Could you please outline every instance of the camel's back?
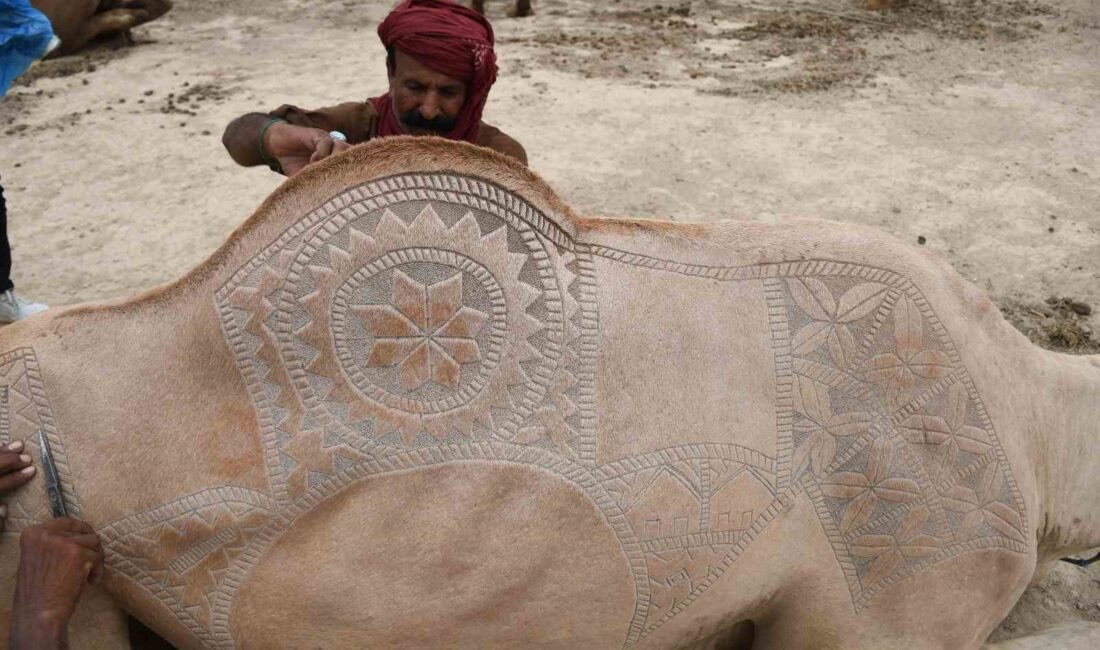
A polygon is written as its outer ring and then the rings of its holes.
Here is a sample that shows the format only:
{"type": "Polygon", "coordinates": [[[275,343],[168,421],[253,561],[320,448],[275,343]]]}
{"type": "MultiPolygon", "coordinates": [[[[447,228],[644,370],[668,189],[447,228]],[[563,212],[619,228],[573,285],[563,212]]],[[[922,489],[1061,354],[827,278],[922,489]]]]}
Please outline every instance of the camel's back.
{"type": "Polygon", "coordinates": [[[722,576],[745,566],[773,570],[768,564],[736,563],[761,536],[785,530],[782,520],[806,513],[828,562],[844,576],[847,607],[863,608],[889,585],[966,551],[992,548],[1023,557],[1028,524],[1020,491],[980,392],[943,319],[926,296],[938,269],[892,241],[823,224],[698,226],[576,219],[541,181],[516,164],[470,146],[406,140],[368,144],[287,182],[211,260],[178,283],[132,303],[76,315],[87,336],[56,328],[45,387],[61,417],[57,446],[68,453],[69,486],[103,528],[113,589],[179,646],[404,647],[540,645],[574,647],[672,643],[689,628],[721,623],[722,576]],[[111,500],[92,470],[115,452],[143,490],[111,500]],[[868,540],[920,540],[913,554],[868,561],[868,540]],[[135,457],[130,451],[145,426],[151,429],[149,451],[135,457]],[[101,351],[106,339],[135,341],[115,354],[101,351]],[[110,427],[131,432],[128,440],[107,442],[110,427]]]}

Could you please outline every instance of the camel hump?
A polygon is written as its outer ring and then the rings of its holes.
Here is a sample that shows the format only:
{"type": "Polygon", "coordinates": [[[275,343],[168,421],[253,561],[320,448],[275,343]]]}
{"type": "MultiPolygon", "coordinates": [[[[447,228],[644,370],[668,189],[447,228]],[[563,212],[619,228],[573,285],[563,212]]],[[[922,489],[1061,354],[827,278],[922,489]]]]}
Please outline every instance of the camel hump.
{"type": "Polygon", "coordinates": [[[514,159],[486,148],[440,138],[410,137],[391,137],[374,140],[356,147],[346,153],[314,166],[292,179],[273,195],[273,200],[287,200],[299,207],[302,195],[319,202],[357,189],[367,184],[389,181],[390,186],[406,191],[408,196],[443,196],[447,193],[461,192],[477,194],[483,202],[476,205],[485,207],[494,202],[508,209],[516,209],[533,219],[533,224],[547,236],[555,229],[571,239],[575,234],[574,214],[542,178],[514,159]]]}

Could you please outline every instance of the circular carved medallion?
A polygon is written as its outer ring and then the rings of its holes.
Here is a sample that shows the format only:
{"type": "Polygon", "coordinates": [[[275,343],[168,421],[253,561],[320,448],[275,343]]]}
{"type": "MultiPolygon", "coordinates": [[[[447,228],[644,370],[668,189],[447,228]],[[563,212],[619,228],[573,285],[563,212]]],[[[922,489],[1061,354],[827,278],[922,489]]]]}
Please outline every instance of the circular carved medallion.
{"type": "Polygon", "coordinates": [[[551,245],[528,221],[539,217],[520,203],[504,204],[494,189],[453,177],[409,176],[371,183],[342,195],[341,206],[304,233],[276,302],[275,326],[281,355],[314,428],[332,432],[368,453],[380,447],[418,447],[444,441],[510,438],[542,402],[561,358],[565,324],[562,312],[562,294],[551,245]]]}
{"type": "Polygon", "coordinates": [[[458,253],[431,248],[413,248],[387,254],[353,274],[336,293],[332,316],[333,338],[342,369],[365,395],[390,407],[414,413],[439,413],[466,404],[479,393],[500,361],[508,315],[503,291],[491,273],[481,265],[458,253]]]}

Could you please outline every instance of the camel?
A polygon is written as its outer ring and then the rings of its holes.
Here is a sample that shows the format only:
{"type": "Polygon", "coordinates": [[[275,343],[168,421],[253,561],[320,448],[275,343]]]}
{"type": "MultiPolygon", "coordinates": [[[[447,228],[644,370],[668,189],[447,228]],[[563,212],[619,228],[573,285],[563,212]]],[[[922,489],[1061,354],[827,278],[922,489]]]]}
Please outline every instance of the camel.
{"type": "Polygon", "coordinates": [[[51,54],[61,56],[74,53],[82,49],[94,40],[103,36],[118,33],[129,39],[129,30],[164,15],[172,8],[172,0],[32,0],[31,4],[49,18],[54,32],[61,41],[61,46],[51,54]]]}
{"type": "MultiPolygon", "coordinates": [[[[69,512],[95,526],[106,550],[105,596],[84,604],[72,647],[123,647],[112,606],[132,614],[179,648],[785,648],[979,648],[1032,579],[1058,558],[1099,546],[1100,357],[1071,357],[1040,350],[1010,326],[987,297],[937,257],[870,228],[821,221],[688,223],[577,216],[528,168],[490,150],[434,138],[398,137],[369,142],[304,170],[281,185],[212,257],[183,277],[134,297],[57,309],[0,330],[0,442],[20,438],[38,459],[37,431],[50,441],[69,512]]],[[[0,579],[10,590],[19,530],[49,517],[41,477],[9,500],[9,528],[0,538],[0,579]]]]}

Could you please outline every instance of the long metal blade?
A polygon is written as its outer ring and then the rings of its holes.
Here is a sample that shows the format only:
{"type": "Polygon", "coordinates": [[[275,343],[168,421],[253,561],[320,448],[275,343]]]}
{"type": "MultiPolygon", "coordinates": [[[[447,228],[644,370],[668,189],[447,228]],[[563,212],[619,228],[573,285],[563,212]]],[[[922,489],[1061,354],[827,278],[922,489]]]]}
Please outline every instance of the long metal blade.
{"type": "Polygon", "coordinates": [[[50,506],[53,517],[64,517],[68,515],[63,496],[60,482],[49,443],[44,431],[39,428],[39,441],[45,485],[50,506]]]}

